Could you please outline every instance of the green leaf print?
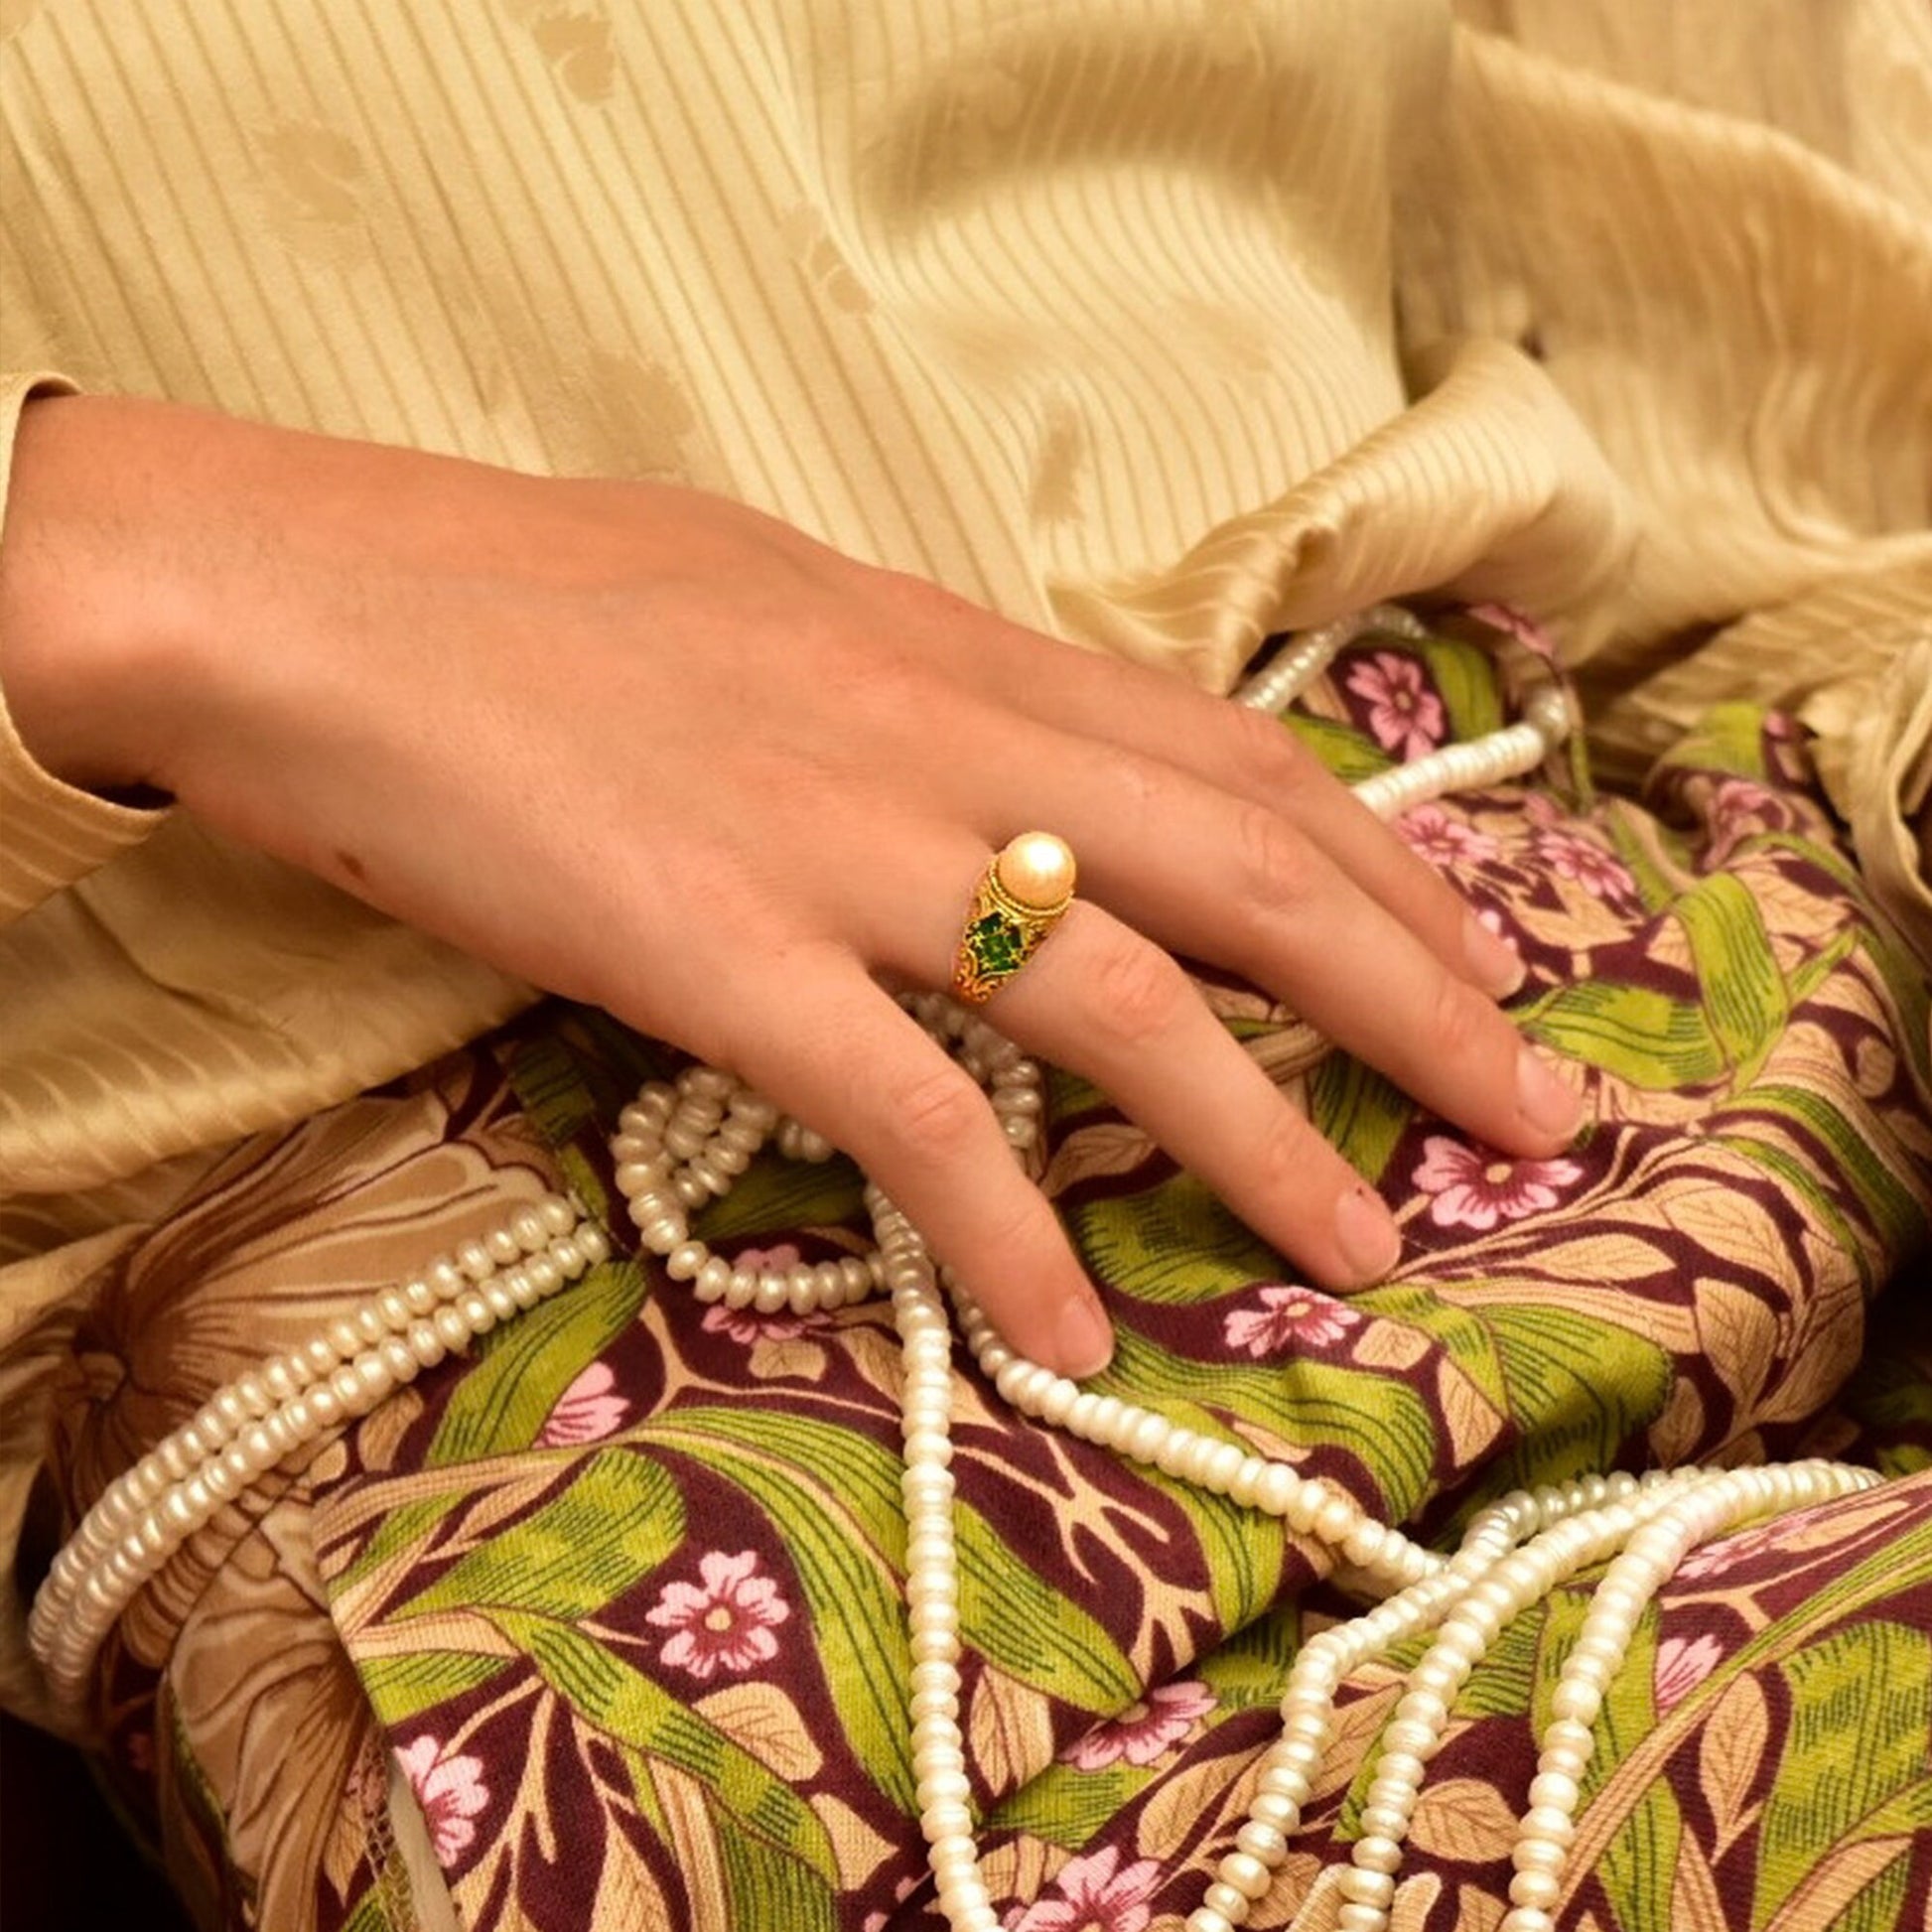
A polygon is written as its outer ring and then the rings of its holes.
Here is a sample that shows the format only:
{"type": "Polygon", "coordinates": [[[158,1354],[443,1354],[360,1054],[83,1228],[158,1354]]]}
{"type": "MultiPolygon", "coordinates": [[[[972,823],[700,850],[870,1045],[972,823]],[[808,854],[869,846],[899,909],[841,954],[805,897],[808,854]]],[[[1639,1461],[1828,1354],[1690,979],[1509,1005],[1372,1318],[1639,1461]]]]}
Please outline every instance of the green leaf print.
{"type": "Polygon", "coordinates": [[[1684,929],[1694,959],[1710,1033],[1728,1062],[1738,1087],[1749,1082],[1784,1032],[1789,1017],[1787,991],[1756,904],[1743,882],[1721,874],[1676,899],[1671,912],[1684,929]]]}
{"type": "MultiPolygon", "coordinates": [[[[835,1702],[851,1702],[855,1737],[891,1737],[892,1749],[867,1753],[869,1762],[888,1758],[898,1782],[890,1789],[904,1802],[909,1789],[898,1741],[904,1729],[903,1687],[907,1641],[897,1569],[902,1567],[904,1534],[899,1461],[885,1445],[809,1417],[707,1408],[674,1412],[652,1429],[655,1439],[695,1456],[757,1500],[781,1528],[801,1577],[835,1702]]],[[[970,1644],[1015,1680],[1092,1711],[1116,1711],[1139,1695],[1139,1676],[1097,1620],[1044,1582],[1037,1563],[1005,1542],[979,1512],[962,1501],[955,1513],[963,1633],[970,1644]]]]}
{"type": "Polygon", "coordinates": [[[613,1260],[596,1269],[573,1287],[493,1331],[479,1352],[479,1359],[455,1388],[424,1460],[431,1467],[463,1462],[533,1444],[559,1398],[582,1371],[633,1322],[647,1293],[644,1276],[634,1261],[613,1260]]]}
{"type": "Polygon", "coordinates": [[[589,1458],[564,1490],[527,1517],[496,1528],[434,1583],[391,1613],[391,1622],[452,1608],[506,1606],[570,1619],[592,1614],[657,1567],[679,1545],[684,1533],[684,1508],[674,1480],[658,1462],[631,1449],[604,1449],[589,1458]]]}
{"type": "Polygon", "coordinates": [[[830,1885],[838,1884],[838,1869],[829,1834],[807,1803],[734,1740],[590,1636],[555,1618],[507,1607],[493,1607],[486,1614],[529,1659],[545,1682],[588,1724],[620,1744],[668,1761],[701,1781],[730,1820],[810,1867],[830,1885]]]}
{"type": "Polygon", "coordinates": [[[1119,1764],[1087,1772],[1065,1762],[1054,1762],[992,1809],[987,1822],[991,1832],[1025,1832],[1073,1852],[1086,1845],[1115,1822],[1122,1809],[1163,1773],[1119,1764]]]}
{"type": "Polygon", "coordinates": [[[719,1845],[726,1880],[734,1904],[733,1923],[742,1927],[767,1926],[789,1932],[838,1932],[839,1918],[836,1893],[817,1870],[793,1858],[783,1856],[759,1837],[727,1829],[719,1832],[719,1845]]]}
{"type": "Polygon", "coordinates": [[[1112,1196],[1079,1204],[1067,1213],[1068,1229],[1091,1273],[1115,1291],[1150,1303],[1173,1306],[1204,1301],[1246,1284],[1284,1279],[1284,1262],[1274,1249],[1244,1226],[1193,1176],[1181,1173],[1128,1196],[1112,1196]]]}
{"type": "Polygon", "coordinates": [[[836,1227],[859,1218],[863,1207],[863,1179],[857,1168],[842,1156],[822,1164],[760,1158],[736,1181],[730,1193],[706,1206],[693,1221],[692,1236],[710,1245],[780,1231],[836,1227]]]}
{"type": "Polygon", "coordinates": [[[1495,661],[1491,652],[1454,638],[1431,636],[1420,645],[1419,655],[1445,706],[1449,721],[1449,740],[1465,743],[1501,728],[1504,721],[1498,695],[1495,661]]]}
{"type": "MultiPolygon", "coordinates": [[[[1875,1618],[1850,1624],[1782,1661],[1779,1667],[1790,1701],[1789,1730],[1763,1814],[1751,1924],[1754,1932],[1768,1924],[1827,1847],[1932,1829],[1932,1777],[1927,1777],[1928,1745],[1932,1743],[1932,1638],[1908,1626],[1875,1618]]],[[[1907,1875],[1904,1863],[1893,1860],[1835,1922],[1834,1932],[1889,1932],[1897,1922],[1907,1875]]]]}
{"type": "Polygon", "coordinates": [[[897,1572],[902,1566],[905,1535],[897,1461],[887,1449],[856,1435],[795,1414],[702,1406],[672,1411],[638,1430],[654,1445],[689,1456],[741,1490],[766,1514],[796,1573],[809,1611],[811,1641],[843,1730],[883,1791],[904,1812],[914,1810],[914,1793],[904,1738],[909,1650],[897,1572]]]}
{"type": "Polygon", "coordinates": [[[1080,1605],[1053,1588],[1040,1574],[1037,1559],[1006,1542],[976,1509],[960,1500],[954,1508],[959,1569],[961,1629],[966,1641],[1016,1680],[1092,1712],[1114,1712],[1140,1695],[1140,1678],[1102,1625],[1080,1605]]]}
{"type": "Polygon", "coordinates": [[[1287,1532],[1280,1520],[1143,1465],[1141,1474],[1183,1506],[1202,1548],[1215,1619],[1223,1629],[1239,1629],[1262,1610],[1279,1590],[1287,1550],[1287,1532]]]}
{"type": "Polygon", "coordinates": [[[1332,773],[1350,784],[1391,768],[1392,759],[1348,725],[1329,719],[1297,713],[1282,722],[1332,773]]]}
{"type": "Polygon", "coordinates": [[[1570,1056],[1598,1067],[1642,1089],[1664,1091],[1704,1085],[1721,1079],[1727,1070],[1727,1059],[1701,1006],[1650,989],[1601,980],[1568,982],[1532,1002],[1520,1014],[1524,1030],[1534,1038],[1570,1056]]]}
{"type": "Polygon", "coordinates": [[[510,1660],[499,1656],[455,1651],[421,1650],[398,1655],[364,1654],[356,1665],[364,1688],[379,1719],[386,1725],[399,1725],[440,1703],[466,1696],[502,1673],[510,1660]]]}
{"type": "Polygon", "coordinates": [[[1348,1054],[1333,1052],[1326,1055],[1311,1074],[1309,1089],[1310,1113],[1313,1125],[1372,1185],[1380,1182],[1395,1148],[1415,1111],[1414,1104],[1383,1076],[1348,1054]]]}
{"type": "Polygon", "coordinates": [[[1211,1436],[1228,1437],[1228,1416],[1256,1423],[1287,1441],[1338,1447],[1353,1454],[1370,1471],[1397,1521],[1427,1493],[1437,1448],[1436,1419],[1422,1395],[1410,1385],[1380,1373],[1303,1358],[1246,1367],[1194,1361],[1169,1353],[1130,1329],[1120,1329],[1114,1362],[1091,1386],[1141,1403],[1211,1436]]]}
{"type": "Polygon", "coordinates": [[[1485,1474],[1480,1493],[1486,1497],[1614,1466],[1623,1444],[1660,1414],[1674,1375],[1669,1353],[1637,1333],[1548,1304],[1525,1307],[1494,1307],[1485,1311],[1508,1386],[1507,1408],[1524,1438],[1485,1474]]]}
{"type": "Polygon", "coordinates": [[[1696,725],[1655,760],[1655,770],[1671,768],[1717,771],[1761,781],[1766,777],[1762,734],[1765,712],[1756,705],[1738,700],[1714,705],[1702,712],[1696,725]]]}

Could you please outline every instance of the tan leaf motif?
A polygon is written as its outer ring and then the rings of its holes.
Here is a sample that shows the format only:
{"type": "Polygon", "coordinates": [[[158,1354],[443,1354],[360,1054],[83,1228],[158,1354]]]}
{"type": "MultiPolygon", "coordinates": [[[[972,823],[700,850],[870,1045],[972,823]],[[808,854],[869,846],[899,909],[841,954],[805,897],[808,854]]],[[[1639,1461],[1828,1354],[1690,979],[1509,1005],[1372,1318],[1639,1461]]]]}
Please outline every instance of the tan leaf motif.
{"type": "Polygon", "coordinates": [[[1155,1145],[1144,1131],[1128,1123],[1100,1122],[1072,1134],[1058,1145],[1041,1180],[1041,1188],[1050,1198],[1086,1178],[1131,1173],[1151,1156],[1155,1145]]]}
{"type": "MultiPolygon", "coordinates": [[[[715,1829],[700,1781],[657,1757],[649,1759],[652,1783],[666,1820],[675,1864],[685,1883],[687,1910],[681,1922],[694,1926],[725,1926],[731,1923],[731,1900],[715,1829]]],[[[595,1919],[598,1924],[652,1924],[652,1920],[595,1919]]]]}
{"type": "Polygon", "coordinates": [[[1741,1417],[1753,1416],[1777,1343],[1777,1318],[1756,1295],[1726,1282],[1706,1278],[1696,1289],[1697,1317],[1706,1359],[1730,1385],[1741,1417]]]}
{"type": "Polygon", "coordinates": [[[1441,1877],[1433,1872],[1423,1872],[1403,1881],[1397,1888],[1388,1916],[1388,1932],[1423,1932],[1429,1916],[1443,1889],[1441,1877]]]}
{"type": "Polygon", "coordinates": [[[815,1776],[823,1758],[793,1701],[773,1683],[745,1683],[726,1687],[697,1700],[693,1708],[717,1728],[727,1734],[780,1778],[797,1783],[815,1776]]]}
{"type": "Polygon", "coordinates": [[[1702,1790],[1717,1834],[1714,1849],[1719,1855],[1750,1822],[1759,1807],[1752,1802],[1753,1790],[1762,1770],[1770,1734],[1770,1720],[1766,1697],[1756,1678],[1748,1674],[1738,1677],[1724,1693],[1705,1721],[1700,1739],[1699,1771],[1702,1790]]]}
{"type": "Polygon", "coordinates": [[[887,1859],[896,1856],[898,1848],[869,1825],[853,1808],[829,1791],[813,1795],[807,1802],[830,1836],[843,1890],[854,1893],[864,1887],[887,1859]]]}
{"type": "Polygon", "coordinates": [[[1703,1437],[1709,1421],[1705,1399],[1699,1387],[1688,1379],[1679,1378],[1673,1382],[1664,1409],[1650,1427],[1649,1440],[1659,1466],[1672,1466],[1686,1458],[1703,1437]]]}
{"type": "Polygon", "coordinates": [[[827,1363],[826,1351],[818,1344],[800,1337],[781,1340],[757,1340],[748,1351],[748,1365],[752,1374],[761,1379],[795,1379],[814,1382],[824,1379],[827,1363]]]}
{"type": "Polygon", "coordinates": [[[1324,1865],[1310,1887],[1303,1905],[1290,1923],[1288,1932],[1333,1932],[1344,1900],[1339,1888],[1349,1865],[1345,1863],[1324,1865]]]}
{"type": "Polygon", "coordinates": [[[1424,1784],[1411,1825],[1410,1840],[1424,1855],[1473,1863],[1507,1857],[1515,1836],[1517,1819],[1497,1787],[1479,1778],[1462,1777],[1424,1784]]]}
{"type": "Polygon", "coordinates": [[[967,1745],[985,1781],[996,1791],[1012,1790],[1035,1775],[1052,1758],[1052,1731],[1045,1699],[989,1664],[975,1689],[967,1716],[967,1745]]]}
{"type": "Polygon", "coordinates": [[[1664,1181],[1656,1188],[1651,1201],[1668,1224],[1693,1240],[1719,1260],[1737,1264],[1740,1271],[1756,1277],[1776,1271],[1783,1245],[1774,1222],[1756,1198],[1713,1179],[1664,1181]]]}
{"type": "Polygon", "coordinates": [[[1361,1365],[1400,1371],[1408,1369],[1426,1358],[1435,1344],[1427,1334],[1402,1322],[1383,1319],[1371,1319],[1364,1326],[1351,1351],[1351,1358],[1361,1365]]]}
{"type": "Polygon", "coordinates": [[[588,1924],[642,1928],[672,1923],[672,1914],[659,1884],[621,1831],[608,1828],[603,1834],[604,1860],[594,1905],[587,1916],[588,1924]]]}
{"type": "MultiPolygon", "coordinates": [[[[1255,1905],[1246,1923],[1251,1932],[1278,1932],[1298,1913],[1321,1870],[1321,1860],[1312,1853],[1290,1851],[1278,1868],[1273,1886],[1255,1905]]],[[[1244,1786],[1243,1803],[1250,1802],[1255,1791],[1251,1781],[1244,1786]]],[[[1168,1928],[1156,1922],[1149,1932],[1170,1932],[1168,1928]]],[[[1181,1922],[1176,1919],[1173,1926],[1177,1932],[1181,1922]]]]}
{"type": "Polygon", "coordinates": [[[1686,1832],[1680,1838],[1671,1893],[1671,1924],[1674,1932],[1725,1932],[1728,1922],[1711,1865],[1700,1844],[1686,1832]]]}
{"type": "Polygon", "coordinates": [[[1505,1915],[1506,1908],[1502,1900],[1490,1892],[1469,1884],[1461,1884],[1457,1891],[1457,1913],[1455,1924],[1458,1932],[1497,1932],[1505,1915]]]}
{"type": "Polygon", "coordinates": [[[1491,1449],[1500,1432],[1502,1417],[1473,1381],[1454,1361],[1445,1356],[1437,1370],[1436,1405],[1444,1423],[1457,1466],[1472,1467],[1491,1449]]]}
{"type": "Polygon", "coordinates": [[[1895,1859],[1911,1854],[1911,1835],[1901,1834],[1843,1843],[1809,1869],[1803,1878],[1762,1932],[1817,1932],[1817,1928],[1836,1924],[1844,1911],[1895,1859]]]}
{"type": "Polygon", "coordinates": [[[1210,1838],[1229,1838],[1242,1821],[1238,1784],[1230,1782],[1229,1767],[1224,1757],[1212,1756],[1186,1764],[1165,1778],[1143,1809],[1137,1827],[1135,1856],[1165,1863],[1205,1834],[1210,1838]]]}

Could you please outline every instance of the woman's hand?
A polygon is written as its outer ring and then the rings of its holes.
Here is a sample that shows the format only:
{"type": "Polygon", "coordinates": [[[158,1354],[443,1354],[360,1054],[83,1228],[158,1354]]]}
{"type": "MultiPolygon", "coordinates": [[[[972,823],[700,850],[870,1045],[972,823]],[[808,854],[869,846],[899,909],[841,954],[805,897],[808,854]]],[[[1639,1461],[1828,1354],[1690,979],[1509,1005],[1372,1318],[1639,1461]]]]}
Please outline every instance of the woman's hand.
{"type": "Polygon", "coordinates": [[[677,487],[532,479],[472,464],[271,430],[162,405],[57,397],[25,412],[0,579],[0,668],[22,734],[51,768],[83,785],[160,785],[202,818],[507,970],[731,1067],[859,1160],[952,1265],[1017,1348],[1073,1374],[1093,1371],[1110,1348],[1100,1307],[1048,1205],[1021,1173],[984,1098],[883,989],[946,986],[970,891],[992,850],[1030,827],[1060,833],[1079,858],[1081,898],[988,1015],[1026,1049],[1090,1078],[1314,1281],[1347,1288],[1386,1273],[1400,1246],[1388,1211],[1217,1024],[1172,957],[1174,951],[1235,969],[1479,1138],[1517,1155],[1549,1154],[1574,1133],[1580,1107],[1492,1003],[1521,977],[1514,955],[1272,720],[1012,625],[922,583],[858,564],[752,510],[677,487]]]}

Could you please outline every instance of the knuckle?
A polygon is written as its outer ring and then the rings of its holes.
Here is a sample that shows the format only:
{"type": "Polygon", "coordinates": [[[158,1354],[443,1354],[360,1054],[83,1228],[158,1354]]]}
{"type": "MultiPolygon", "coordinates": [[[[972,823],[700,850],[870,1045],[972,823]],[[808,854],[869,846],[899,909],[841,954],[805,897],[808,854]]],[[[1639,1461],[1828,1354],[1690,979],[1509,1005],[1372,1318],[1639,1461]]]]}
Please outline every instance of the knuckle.
{"type": "Polygon", "coordinates": [[[1438,970],[1433,993],[1432,1052],[1438,1058],[1453,1064],[1466,1064],[1480,1053],[1487,1037],[1493,1010],[1474,991],[1445,972],[1438,970]]]}
{"type": "Polygon", "coordinates": [[[1305,1120],[1284,1103],[1258,1138],[1248,1157],[1255,1186],[1271,1198],[1299,1198],[1308,1191],[1311,1172],[1310,1138],[1311,1133],[1305,1120]]]}
{"type": "Polygon", "coordinates": [[[984,1105],[977,1087],[950,1066],[919,1070],[897,1079],[888,1097],[891,1127],[899,1145],[922,1166],[945,1167],[967,1155],[982,1134],[984,1105]]]}
{"type": "Polygon", "coordinates": [[[1251,772],[1280,809],[1286,809],[1318,785],[1326,771],[1290,730],[1271,714],[1243,706],[1229,707],[1237,740],[1234,750],[1242,767],[1251,772]]]}
{"type": "Polygon", "coordinates": [[[1092,1025],[1103,1036],[1126,1046],[1165,1033],[1174,1024],[1191,992],[1183,973],[1165,953],[1132,935],[1124,934],[1110,942],[1095,963],[1089,989],[1092,1025]]]}
{"type": "Polygon", "coordinates": [[[1313,855],[1307,841],[1268,807],[1247,803],[1241,807],[1236,837],[1246,894],[1250,901],[1269,909],[1300,904],[1311,895],[1313,888],[1313,855]]]}

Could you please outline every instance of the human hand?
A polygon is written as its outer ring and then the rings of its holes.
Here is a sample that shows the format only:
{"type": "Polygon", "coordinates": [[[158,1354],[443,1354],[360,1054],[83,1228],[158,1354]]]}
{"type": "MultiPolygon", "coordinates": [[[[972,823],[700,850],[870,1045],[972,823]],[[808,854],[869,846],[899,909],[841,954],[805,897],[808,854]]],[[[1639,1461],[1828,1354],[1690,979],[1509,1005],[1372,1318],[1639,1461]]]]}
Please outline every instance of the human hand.
{"type": "Polygon", "coordinates": [[[1271,719],[1010,624],[926,584],[857,563],[751,509],[677,487],[529,478],[473,464],[261,428],[164,405],[57,397],[25,412],[0,576],[0,670],[25,741],[75,783],[159,785],[202,818],[509,971],[732,1068],[856,1158],[924,1233],[1018,1349],[1072,1374],[1097,1369],[1110,1347],[1099,1304],[1049,1206],[1020,1172],[985,1099],[883,989],[947,986],[969,893],[991,852],[1024,828],[1056,831],[1079,856],[1081,898],[987,1015],[1025,1049],[1088,1077],[1315,1282],[1349,1288],[1385,1274],[1400,1250],[1389,1212],[1215,1022],[1173,954],[1234,969],[1483,1141],[1518,1156],[1553,1153],[1575,1132],[1580,1105],[1492,1003],[1521,977],[1516,957],[1271,719]]]}

